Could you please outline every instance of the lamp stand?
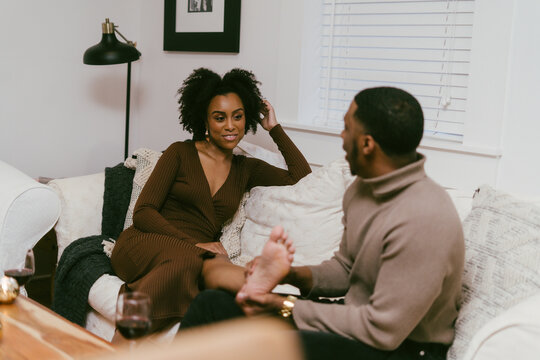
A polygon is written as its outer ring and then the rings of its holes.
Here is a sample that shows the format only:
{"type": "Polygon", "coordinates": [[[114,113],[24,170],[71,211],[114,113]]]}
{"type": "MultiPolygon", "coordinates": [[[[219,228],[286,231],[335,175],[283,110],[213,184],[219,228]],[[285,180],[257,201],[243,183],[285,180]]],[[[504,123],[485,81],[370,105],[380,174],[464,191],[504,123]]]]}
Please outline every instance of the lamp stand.
{"type": "Polygon", "coordinates": [[[124,147],[125,153],[124,158],[125,160],[128,156],[128,150],[129,132],[129,128],[130,106],[130,102],[131,72],[131,62],[132,61],[128,62],[127,79],[126,101],[126,110],[125,131],[125,149],[124,147]]]}
{"type": "Polygon", "coordinates": [[[136,43],[128,40],[118,31],[116,26],[106,18],[104,23],[102,23],[102,39],[99,43],[87,49],[83,56],[83,63],[91,65],[106,65],[128,63],[127,79],[126,100],[125,140],[124,153],[124,159],[128,158],[129,132],[130,102],[131,74],[131,62],[139,59],[141,54],[136,48],[136,43]],[[115,33],[122,37],[127,43],[121,42],[116,38],[115,33]]]}

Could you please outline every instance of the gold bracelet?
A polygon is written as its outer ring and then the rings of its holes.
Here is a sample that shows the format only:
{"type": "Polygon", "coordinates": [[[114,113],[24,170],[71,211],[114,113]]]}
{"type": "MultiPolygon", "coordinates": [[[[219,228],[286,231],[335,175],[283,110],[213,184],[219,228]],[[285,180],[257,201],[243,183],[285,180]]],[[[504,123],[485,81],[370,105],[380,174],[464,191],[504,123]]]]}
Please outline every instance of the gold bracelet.
{"type": "Polygon", "coordinates": [[[288,318],[292,317],[292,313],[295,303],[295,301],[298,299],[294,296],[290,295],[289,294],[283,302],[282,307],[279,311],[278,314],[284,318],[288,318]]]}

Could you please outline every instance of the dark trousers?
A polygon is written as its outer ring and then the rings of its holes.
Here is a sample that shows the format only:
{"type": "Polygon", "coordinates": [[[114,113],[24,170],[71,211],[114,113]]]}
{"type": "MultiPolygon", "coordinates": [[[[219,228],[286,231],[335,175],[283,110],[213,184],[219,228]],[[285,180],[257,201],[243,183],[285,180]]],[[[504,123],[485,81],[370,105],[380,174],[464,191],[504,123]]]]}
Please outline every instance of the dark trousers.
{"type": "MultiPolygon", "coordinates": [[[[300,330],[296,331],[300,339],[305,360],[350,359],[375,360],[411,360],[415,359],[432,360],[442,360],[446,359],[447,346],[434,343],[421,343],[405,340],[399,348],[393,351],[382,351],[361,342],[330,333],[300,330]]],[[[192,327],[213,323],[238,317],[243,317],[244,315],[241,309],[235,302],[234,296],[229,293],[218,290],[205,290],[198,295],[191,304],[181,323],[180,331],[192,327]]]]}

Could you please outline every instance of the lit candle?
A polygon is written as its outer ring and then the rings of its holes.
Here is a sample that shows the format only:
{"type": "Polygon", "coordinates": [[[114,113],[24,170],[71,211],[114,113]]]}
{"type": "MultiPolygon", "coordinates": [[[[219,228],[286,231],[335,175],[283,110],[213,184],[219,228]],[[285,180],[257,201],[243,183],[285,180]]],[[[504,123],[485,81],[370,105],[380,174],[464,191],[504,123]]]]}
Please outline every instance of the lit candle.
{"type": "Polygon", "coordinates": [[[0,280],[0,303],[4,303],[8,304],[13,302],[19,293],[19,286],[17,282],[13,277],[3,276],[0,280]]]}

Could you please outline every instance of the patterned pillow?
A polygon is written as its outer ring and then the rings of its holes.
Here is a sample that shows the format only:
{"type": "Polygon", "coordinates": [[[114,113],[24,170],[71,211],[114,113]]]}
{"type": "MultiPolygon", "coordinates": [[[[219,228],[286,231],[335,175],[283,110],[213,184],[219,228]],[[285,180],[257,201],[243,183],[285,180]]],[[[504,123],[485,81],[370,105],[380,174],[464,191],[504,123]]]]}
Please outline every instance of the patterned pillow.
{"type": "Polygon", "coordinates": [[[522,300],[540,291],[540,207],[483,185],[473,200],[472,210],[463,223],[466,245],[466,252],[461,309],[456,324],[456,334],[454,342],[448,354],[448,359],[462,359],[470,341],[478,330],[490,320],[522,300]]]}
{"type": "Polygon", "coordinates": [[[145,148],[140,148],[133,153],[136,157],[136,163],[135,174],[133,178],[133,187],[131,193],[131,197],[124,224],[124,230],[133,224],[133,212],[135,204],[142,190],[153,170],[162,153],[157,151],[145,148]]]}

